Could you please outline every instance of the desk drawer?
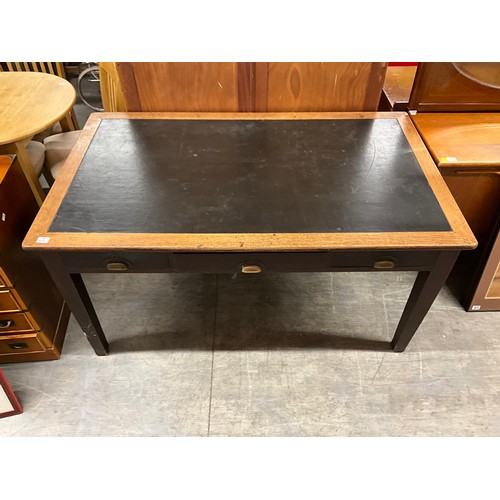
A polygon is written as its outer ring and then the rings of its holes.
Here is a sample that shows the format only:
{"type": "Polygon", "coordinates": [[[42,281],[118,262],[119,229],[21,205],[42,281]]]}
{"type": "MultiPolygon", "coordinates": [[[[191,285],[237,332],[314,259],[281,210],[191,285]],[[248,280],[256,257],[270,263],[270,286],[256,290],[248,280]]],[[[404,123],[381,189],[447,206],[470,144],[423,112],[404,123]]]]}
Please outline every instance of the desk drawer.
{"type": "Polygon", "coordinates": [[[0,337],[7,334],[18,332],[32,332],[39,329],[30,314],[22,313],[0,313],[0,337]]]}
{"type": "Polygon", "coordinates": [[[24,306],[22,302],[19,298],[14,290],[0,290],[0,313],[9,312],[19,312],[23,310],[24,306]]]}
{"type": "MultiPolygon", "coordinates": [[[[40,333],[34,333],[32,334],[26,334],[3,336],[0,337],[0,354],[14,354],[30,352],[42,352],[47,351],[40,338],[40,333]]],[[[0,362],[8,361],[8,359],[2,360],[0,362]]]]}
{"type": "Polygon", "coordinates": [[[176,253],[171,256],[172,271],[183,272],[218,273],[257,272],[316,272],[340,270],[357,270],[361,271],[378,270],[416,270],[431,269],[438,256],[439,252],[433,251],[398,251],[394,252],[378,251],[339,251],[335,252],[245,253],[176,253]]]}
{"type": "Polygon", "coordinates": [[[166,252],[119,252],[71,252],[61,253],[61,258],[70,272],[133,272],[146,271],[144,272],[168,271],[170,267],[169,256],[166,252]]]}
{"type": "Polygon", "coordinates": [[[381,251],[356,251],[334,252],[331,254],[330,269],[338,269],[342,270],[357,269],[361,271],[368,270],[375,270],[379,271],[388,270],[418,270],[431,269],[439,255],[439,251],[381,251]]]}
{"type": "Polygon", "coordinates": [[[431,268],[440,252],[434,251],[382,251],[375,251],[263,252],[244,252],[176,252],[172,253],[162,252],[74,252],[62,253],[61,257],[70,272],[185,272],[219,274],[274,272],[326,272],[338,269],[353,270],[387,270],[394,269],[407,270],[431,268]]]}
{"type": "Polygon", "coordinates": [[[231,274],[240,272],[247,273],[272,272],[312,272],[327,271],[329,267],[329,256],[327,252],[311,252],[307,253],[299,252],[282,253],[278,252],[270,252],[268,253],[175,253],[171,255],[172,270],[179,272],[214,273],[227,273],[231,274]]]}
{"type": "Polygon", "coordinates": [[[10,286],[12,286],[4,273],[1,267],[0,268],[0,289],[3,288],[10,286]]]}

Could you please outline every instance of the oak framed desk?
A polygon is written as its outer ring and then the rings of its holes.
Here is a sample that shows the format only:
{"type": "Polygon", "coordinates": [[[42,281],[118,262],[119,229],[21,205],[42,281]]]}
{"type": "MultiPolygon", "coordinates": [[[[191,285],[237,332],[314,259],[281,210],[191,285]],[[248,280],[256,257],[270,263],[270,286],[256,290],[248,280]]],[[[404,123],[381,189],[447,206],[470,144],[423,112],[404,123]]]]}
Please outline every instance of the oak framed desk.
{"type": "Polygon", "coordinates": [[[302,113],[286,114],[104,113],[91,115],[65,165],[23,243],[24,250],[39,252],[75,317],[98,356],[108,353],[108,344],[80,274],[90,272],[175,272],[220,273],[375,271],[419,271],[391,344],[394,351],[404,351],[440,290],[461,250],[475,248],[475,239],[406,113],[302,113]]]}

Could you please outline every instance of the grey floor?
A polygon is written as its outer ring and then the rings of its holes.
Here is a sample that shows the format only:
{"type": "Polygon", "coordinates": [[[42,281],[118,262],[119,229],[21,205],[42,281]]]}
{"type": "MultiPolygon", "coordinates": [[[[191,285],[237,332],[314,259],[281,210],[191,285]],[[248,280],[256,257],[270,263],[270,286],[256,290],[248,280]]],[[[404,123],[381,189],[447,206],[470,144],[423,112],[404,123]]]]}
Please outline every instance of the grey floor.
{"type": "MultiPolygon", "coordinates": [[[[0,420],[0,436],[498,436],[500,432],[500,313],[466,313],[460,305],[452,288],[445,286],[407,350],[397,355],[387,348],[414,279],[415,273],[325,273],[317,274],[273,274],[233,278],[223,275],[85,275],[85,280],[110,343],[110,355],[96,357],[75,321],[71,319],[60,361],[0,365],[22,405],[25,413],[0,420]]],[[[82,126],[91,111],[78,101],[75,110],[82,126]]]]}
{"type": "Polygon", "coordinates": [[[71,319],[61,359],[57,361],[6,365],[1,366],[24,408],[24,414],[0,420],[0,435],[7,436],[498,436],[500,429],[500,313],[465,313],[449,288],[445,286],[406,352],[397,354],[387,348],[413,280],[414,273],[317,273],[311,274],[273,274],[232,278],[226,275],[162,274],[85,275],[85,280],[111,345],[108,357],[96,357],[76,323],[71,319]]]}

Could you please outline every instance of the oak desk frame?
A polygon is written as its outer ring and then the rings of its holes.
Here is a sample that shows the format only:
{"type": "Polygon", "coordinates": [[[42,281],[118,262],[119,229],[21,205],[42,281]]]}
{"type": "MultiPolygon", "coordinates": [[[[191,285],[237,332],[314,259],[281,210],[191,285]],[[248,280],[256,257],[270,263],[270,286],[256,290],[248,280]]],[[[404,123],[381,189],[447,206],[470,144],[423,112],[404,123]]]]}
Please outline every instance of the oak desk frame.
{"type": "Polygon", "coordinates": [[[108,344],[80,273],[95,272],[171,272],[230,273],[241,272],[243,264],[258,264],[265,272],[406,271],[419,271],[391,343],[393,351],[402,352],[410,341],[446,280],[460,251],[474,248],[477,243],[454,200],[408,116],[404,113],[350,113],[103,113],[91,115],[65,165],[23,243],[23,249],[39,252],[76,319],[97,354],[104,355],[108,352],[108,344]],[[50,228],[68,191],[101,121],[114,119],[251,120],[290,120],[397,119],[406,138],[448,223],[451,230],[403,232],[256,233],[119,233],[51,232],[50,228]]]}

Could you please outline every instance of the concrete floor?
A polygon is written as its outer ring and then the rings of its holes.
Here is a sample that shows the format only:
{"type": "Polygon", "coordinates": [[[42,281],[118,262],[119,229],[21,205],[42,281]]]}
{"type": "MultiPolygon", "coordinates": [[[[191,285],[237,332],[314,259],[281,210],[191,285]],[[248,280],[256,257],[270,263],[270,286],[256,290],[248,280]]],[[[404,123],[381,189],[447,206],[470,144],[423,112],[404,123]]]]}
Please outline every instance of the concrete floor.
{"type": "MultiPolygon", "coordinates": [[[[71,319],[60,361],[0,365],[25,410],[23,414],[0,420],[0,436],[498,436],[500,432],[500,313],[466,313],[448,286],[443,289],[406,352],[396,354],[387,349],[416,273],[316,273],[241,276],[236,279],[223,275],[85,275],[85,280],[111,346],[108,357],[96,357],[76,322],[71,319]]],[[[75,109],[81,127],[92,111],[78,100],[75,109]]]]}
{"type": "Polygon", "coordinates": [[[406,352],[397,354],[386,349],[414,279],[415,273],[311,273],[232,277],[224,275],[162,274],[85,275],[86,283],[111,346],[108,357],[97,357],[72,318],[60,361],[0,365],[22,404],[25,413],[0,420],[0,436],[498,436],[500,428],[500,313],[466,313],[447,286],[443,289],[406,352]]]}

